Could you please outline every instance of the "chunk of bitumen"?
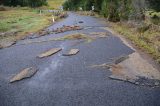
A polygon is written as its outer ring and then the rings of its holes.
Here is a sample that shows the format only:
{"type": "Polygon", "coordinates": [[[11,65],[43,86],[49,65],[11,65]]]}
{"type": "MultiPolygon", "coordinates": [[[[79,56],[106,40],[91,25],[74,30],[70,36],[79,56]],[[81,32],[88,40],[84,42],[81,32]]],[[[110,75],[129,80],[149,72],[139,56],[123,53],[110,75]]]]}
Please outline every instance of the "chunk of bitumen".
{"type": "Polygon", "coordinates": [[[120,58],[116,59],[114,63],[117,64],[118,64],[129,58],[129,56],[121,56],[123,57],[118,57],[120,58]]]}
{"type": "Polygon", "coordinates": [[[23,69],[23,70],[13,77],[10,81],[10,83],[11,83],[22,80],[23,79],[29,78],[33,76],[38,70],[39,69],[31,67],[29,68],[23,69]]]}

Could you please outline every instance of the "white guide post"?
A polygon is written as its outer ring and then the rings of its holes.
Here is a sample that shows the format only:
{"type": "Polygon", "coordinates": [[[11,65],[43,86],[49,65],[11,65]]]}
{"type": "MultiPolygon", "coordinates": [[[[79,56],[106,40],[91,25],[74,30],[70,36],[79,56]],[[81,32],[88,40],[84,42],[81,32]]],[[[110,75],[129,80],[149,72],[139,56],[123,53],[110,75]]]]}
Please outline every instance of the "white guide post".
{"type": "Polygon", "coordinates": [[[53,15],[52,16],[53,24],[55,21],[55,19],[53,15]]]}

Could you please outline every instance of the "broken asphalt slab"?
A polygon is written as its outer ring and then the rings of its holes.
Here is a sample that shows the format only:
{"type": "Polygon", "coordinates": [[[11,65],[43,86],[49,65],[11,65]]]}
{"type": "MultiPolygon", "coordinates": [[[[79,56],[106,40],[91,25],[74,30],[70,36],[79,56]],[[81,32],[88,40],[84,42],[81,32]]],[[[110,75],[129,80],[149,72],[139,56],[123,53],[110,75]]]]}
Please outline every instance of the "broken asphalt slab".
{"type": "Polygon", "coordinates": [[[115,80],[126,81],[132,83],[136,85],[142,85],[152,87],[156,87],[160,86],[160,72],[151,65],[145,60],[136,52],[132,54],[131,54],[128,56],[122,56],[118,58],[115,59],[114,58],[112,63],[106,63],[99,65],[92,65],[91,68],[94,68],[99,67],[109,69],[112,73],[113,74],[108,77],[115,80]]]}
{"type": "Polygon", "coordinates": [[[57,28],[58,29],[51,31],[54,32],[56,33],[54,34],[63,33],[69,31],[80,30],[84,29],[83,28],[79,26],[67,26],[63,25],[63,27],[57,28]]]}
{"type": "Polygon", "coordinates": [[[2,41],[4,42],[0,42],[0,49],[7,48],[7,47],[11,47],[11,46],[16,44],[16,41],[2,41]]]}
{"type": "Polygon", "coordinates": [[[125,81],[129,81],[129,82],[133,81],[135,82],[131,82],[138,85],[144,85],[153,87],[159,85],[155,82],[160,82],[160,71],[152,66],[152,65],[148,63],[148,61],[142,58],[141,55],[136,52],[129,55],[129,58],[115,65],[111,68],[112,75],[116,76],[113,78],[118,79],[119,79],[119,76],[123,77],[124,82],[125,81]]]}
{"type": "Polygon", "coordinates": [[[76,55],[79,51],[79,49],[71,49],[68,53],[64,53],[63,56],[69,56],[76,55]]]}
{"type": "Polygon", "coordinates": [[[10,83],[11,83],[22,80],[23,79],[29,78],[33,76],[38,70],[38,69],[31,67],[29,68],[27,68],[23,70],[12,78],[10,81],[10,83]]]}
{"type": "MultiPolygon", "coordinates": [[[[49,42],[36,44],[22,45],[0,50],[0,73],[1,77],[0,94],[1,95],[0,104],[3,106],[35,106],[47,104],[47,106],[65,106],[63,105],[76,106],[78,105],[83,106],[83,105],[90,106],[98,105],[105,106],[160,106],[159,96],[160,92],[159,88],[153,88],[135,86],[135,85],[114,80],[111,80],[105,76],[108,76],[112,73],[105,69],[91,69],[87,67],[88,65],[95,64],[107,63],[111,62],[110,58],[115,58],[124,54],[128,55],[133,52],[133,51],[121,42],[118,37],[111,36],[107,38],[98,39],[95,41],[87,44],[83,43],[77,46],[70,47],[70,43],[75,41],[55,42],[49,42]],[[67,59],[57,55],[53,58],[39,59],[38,60],[34,58],[38,54],[44,51],[48,48],[55,48],[58,47],[63,47],[64,51],[70,48],[77,48],[84,52],[79,55],[77,55],[72,58],[67,59]],[[13,84],[7,84],[6,82],[8,75],[12,75],[14,73],[18,73],[17,71],[22,68],[29,66],[35,66],[39,68],[38,72],[35,76],[30,79],[26,80],[13,84]]],[[[72,22],[74,18],[78,18],[80,20],[85,20],[84,25],[93,26],[100,26],[98,20],[100,19],[94,19],[91,17],[87,17],[71,14],[68,19],[61,22],[57,25],[53,25],[52,29],[62,26],[63,24],[70,25],[75,24],[70,22],[72,22]]],[[[89,29],[90,32],[103,31],[96,27],[93,29],[89,29]]],[[[87,33],[88,30],[82,30],[87,33]]],[[[41,41],[38,38],[37,41],[41,41]]],[[[52,35],[48,37],[53,37],[52,35]]]]}
{"type": "Polygon", "coordinates": [[[50,56],[57,53],[63,49],[60,48],[53,48],[49,50],[39,55],[38,54],[38,58],[42,58],[50,56]]]}

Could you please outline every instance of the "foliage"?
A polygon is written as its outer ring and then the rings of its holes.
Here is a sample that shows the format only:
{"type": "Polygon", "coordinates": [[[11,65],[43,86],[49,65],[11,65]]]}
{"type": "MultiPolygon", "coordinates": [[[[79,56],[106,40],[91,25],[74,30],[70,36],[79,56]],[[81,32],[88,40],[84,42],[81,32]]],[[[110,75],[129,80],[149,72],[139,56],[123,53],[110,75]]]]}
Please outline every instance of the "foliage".
{"type": "Polygon", "coordinates": [[[43,5],[47,5],[47,1],[45,0],[2,0],[0,3],[1,5],[12,6],[25,6],[34,7],[38,7],[43,5]]]}
{"type": "Polygon", "coordinates": [[[147,4],[149,4],[150,7],[158,11],[160,7],[160,0],[67,0],[63,5],[66,10],[78,10],[80,6],[81,7],[86,11],[91,10],[91,6],[95,6],[95,10],[94,11],[98,12],[102,15],[108,18],[109,21],[113,21],[128,20],[130,19],[138,21],[139,20],[141,21],[145,19],[145,15],[144,15],[146,7],[146,1],[148,1],[147,4]]]}
{"type": "Polygon", "coordinates": [[[102,15],[108,18],[109,21],[114,21],[114,22],[118,21],[122,18],[128,19],[130,13],[131,7],[130,9],[131,4],[131,0],[78,0],[80,1],[74,0],[69,0],[67,1],[63,4],[65,9],[67,10],[69,8],[71,10],[78,10],[79,7],[82,7],[84,11],[89,10],[91,10],[91,7],[94,6],[95,8],[94,12],[95,11],[98,12],[102,15]],[[121,5],[122,4],[124,5],[121,5]]]}
{"type": "Polygon", "coordinates": [[[156,10],[158,12],[160,12],[160,0],[146,0],[148,5],[149,5],[150,8],[156,10]]]}
{"type": "Polygon", "coordinates": [[[62,4],[63,4],[65,0],[47,0],[48,6],[47,5],[48,9],[52,9],[50,10],[55,9],[59,9],[62,4]]]}

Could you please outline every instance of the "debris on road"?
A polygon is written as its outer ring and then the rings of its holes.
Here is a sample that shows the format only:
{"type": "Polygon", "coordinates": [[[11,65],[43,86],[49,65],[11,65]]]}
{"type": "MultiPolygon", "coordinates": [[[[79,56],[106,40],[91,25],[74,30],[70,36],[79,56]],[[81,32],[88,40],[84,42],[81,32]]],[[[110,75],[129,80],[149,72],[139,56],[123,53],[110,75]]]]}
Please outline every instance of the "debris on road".
{"type": "Polygon", "coordinates": [[[138,85],[142,85],[151,87],[155,87],[160,86],[160,72],[156,69],[150,64],[145,60],[137,53],[136,52],[128,56],[122,56],[116,59],[113,59],[113,62],[108,64],[95,65],[91,66],[91,68],[100,67],[108,69],[112,72],[112,75],[108,77],[115,80],[118,80],[125,81],[138,85]]]}
{"type": "Polygon", "coordinates": [[[69,31],[80,30],[84,29],[83,28],[79,26],[67,26],[63,25],[63,27],[59,28],[58,28],[55,30],[42,30],[38,32],[33,34],[30,34],[26,37],[22,39],[32,39],[36,38],[50,34],[54,34],[55,32],[55,34],[62,33],[69,31]]]}
{"type": "Polygon", "coordinates": [[[42,58],[50,56],[62,50],[61,48],[55,48],[51,49],[37,56],[40,58],[42,58]]]}
{"type": "Polygon", "coordinates": [[[95,65],[89,66],[92,68],[100,67],[103,68],[109,69],[113,66],[109,63],[110,64],[104,63],[105,64],[95,65]]]}
{"type": "Polygon", "coordinates": [[[67,26],[63,25],[63,27],[59,28],[58,28],[55,30],[52,31],[56,33],[56,34],[65,32],[69,31],[78,30],[82,30],[83,28],[79,26],[67,26]]]}
{"type": "Polygon", "coordinates": [[[129,58],[129,56],[121,56],[115,59],[113,59],[113,63],[106,63],[98,65],[92,65],[91,68],[93,68],[100,67],[109,69],[113,67],[113,66],[122,62],[129,58]]]}
{"type": "Polygon", "coordinates": [[[67,53],[63,54],[63,56],[67,56],[76,55],[79,51],[79,49],[72,49],[67,53]]]}
{"type": "Polygon", "coordinates": [[[62,37],[52,38],[46,39],[48,40],[44,39],[46,40],[32,41],[28,41],[20,45],[23,45],[35,43],[39,43],[53,41],[57,41],[70,40],[79,40],[83,39],[87,42],[91,42],[93,39],[93,38],[84,34],[77,33],[79,34],[75,33],[77,34],[66,35],[62,37]]]}
{"type": "Polygon", "coordinates": [[[24,79],[32,77],[38,70],[38,69],[31,67],[29,68],[27,68],[23,70],[11,79],[10,82],[11,83],[24,79]]]}
{"type": "Polygon", "coordinates": [[[92,35],[92,37],[97,38],[104,38],[110,35],[105,32],[93,32],[88,34],[92,35]]]}
{"type": "Polygon", "coordinates": [[[15,42],[17,41],[4,41],[0,42],[0,49],[6,48],[11,46],[17,43],[15,42]]]}
{"type": "Polygon", "coordinates": [[[121,56],[116,59],[114,59],[114,64],[118,64],[124,61],[130,57],[128,56],[121,56]]]}
{"type": "Polygon", "coordinates": [[[84,34],[70,34],[72,35],[67,35],[59,39],[66,40],[73,40],[86,39],[90,39],[92,38],[84,34]]]}
{"type": "Polygon", "coordinates": [[[121,58],[117,59],[114,61],[114,65],[112,65],[111,69],[110,69],[112,73],[112,74],[109,78],[116,80],[121,80],[125,81],[138,85],[140,85],[152,87],[160,86],[159,84],[158,84],[160,81],[160,72],[156,69],[150,64],[145,60],[137,53],[136,52],[128,56],[124,57],[122,56],[121,58]],[[158,83],[156,83],[157,81],[158,83]]]}

